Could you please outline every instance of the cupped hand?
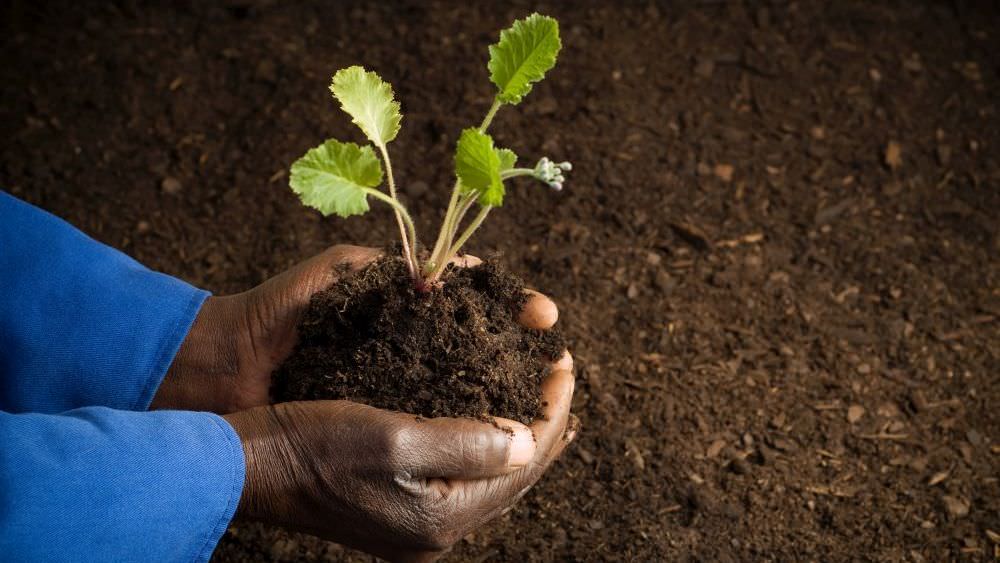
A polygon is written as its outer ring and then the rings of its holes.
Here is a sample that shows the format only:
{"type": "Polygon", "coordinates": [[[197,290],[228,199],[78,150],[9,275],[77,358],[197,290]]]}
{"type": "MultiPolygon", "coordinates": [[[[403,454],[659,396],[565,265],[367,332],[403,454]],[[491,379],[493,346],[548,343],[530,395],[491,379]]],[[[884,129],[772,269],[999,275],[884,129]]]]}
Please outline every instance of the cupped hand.
{"type": "Polygon", "coordinates": [[[507,510],[526,493],[575,436],[576,424],[569,412],[574,383],[571,358],[567,354],[555,364],[542,386],[543,415],[528,427],[514,421],[496,418],[495,425],[469,419],[444,418],[426,419],[343,401],[303,401],[262,407],[225,416],[241,437],[246,455],[247,476],[238,516],[280,525],[326,538],[395,561],[423,561],[436,559],[470,531],[507,510]]]}
{"type": "MultiPolygon", "coordinates": [[[[494,424],[455,418],[425,419],[344,401],[307,401],[269,405],[270,374],[292,351],[297,340],[296,327],[314,294],[378,258],[377,249],[337,245],[249,291],[206,301],[156,396],[152,407],[208,410],[223,413],[240,436],[246,453],[247,476],[238,516],[297,528],[393,560],[433,560],[475,527],[510,508],[534,484],[575,435],[577,419],[568,413],[574,385],[571,356],[567,353],[554,364],[542,387],[543,413],[529,428],[512,420],[496,419],[494,424]]],[[[518,318],[522,325],[537,329],[549,329],[559,317],[553,301],[532,290],[529,298],[518,318]]],[[[481,261],[468,255],[454,260],[457,266],[474,266],[481,261]]]]}
{"type": "MultiPolygon", "coordinates": [[[[543,412],[529,427],[507,419],[494,419],[492,424],[470,419],[446,418],[427,419],[344,401],[302,401],[261,407],[225,416],[240,436],[246,453],[247,477],[238,515],[242,518],[264,521],[317,535],[395,561],[427,561],[436,559],[470,531],[509,509],[526,493],[575,436],[578,422],[569,412],[574,385],[572,358],[567,351],[552,367],[541,388],[543,412]]],[[[528,328],[548,329],[557,321],[558,311],[551,299],[531,290],[529,298],[518,318],[528,328]]],[[[479,259],[469,258],[462,265],[474,265],[479,259]]]]}

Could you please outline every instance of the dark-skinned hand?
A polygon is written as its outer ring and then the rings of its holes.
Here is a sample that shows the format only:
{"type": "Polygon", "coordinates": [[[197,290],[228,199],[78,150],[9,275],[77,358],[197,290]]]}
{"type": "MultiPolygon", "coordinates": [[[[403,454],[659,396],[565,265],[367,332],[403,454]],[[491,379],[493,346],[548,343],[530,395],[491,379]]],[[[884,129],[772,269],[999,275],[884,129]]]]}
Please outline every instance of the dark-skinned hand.
{"type": "MultiPolygon", "coordinates": [[[[529,427],[511,420],[495,419],[494,424],[455,418],[425,419],[344,401],[306,401],[269,405],[270,373],[291,353],[297,338],[295,329],[313,294],[372,262],[380,254],[375,249],[337,245],[249,291],[231,296],[208,298],[155,397],[152,408],[180,408],[224,413],[244,444],[247,472],[238,516],[307,532],[393,560],[433,560],[474,528],[508,509],[534,484],[575,435],[577,421],[568,413],[573,390],[572,360],[568,353],[555,363],[542,388],[543,415],[529,427]]],[[[549,329],[558,319],[558,310],[549,298],[533,291],[518,320],[529,328],[549,329]]],[[[460,266],[473,266],[479,259],[469,257],[458,260],[460,266]]]]}
{"type": "Polygon", "coordinates": [[[336,245],[248,291],[230,296],[211,296],[206,300],[153,400],[151,408],[162,408],[211,411],[222,414],[270,404],[269,393],[272,372],[290,355],[297,340],[296,327],[313,294],[329,287],[343,275],[348,275],[365,267],[381,254],[376,249],[356,246],[336,245]]]}
{"type": "Polygon", "coordinates": [[[528,427],[511,420],[495,419],[496,426],[471,419],[443,418],[425,419],[344,401],[301,401],[268,406],[226,416],[242,439],[246,456],[247,476],[238,516],[310,533],[394,561],[433,561],[472,530],[514,506],[576,435],[576,423],[569,413],[574,383],[571,358],[567,354],[560,360],[542,385],[543,415],[528,427]]]}

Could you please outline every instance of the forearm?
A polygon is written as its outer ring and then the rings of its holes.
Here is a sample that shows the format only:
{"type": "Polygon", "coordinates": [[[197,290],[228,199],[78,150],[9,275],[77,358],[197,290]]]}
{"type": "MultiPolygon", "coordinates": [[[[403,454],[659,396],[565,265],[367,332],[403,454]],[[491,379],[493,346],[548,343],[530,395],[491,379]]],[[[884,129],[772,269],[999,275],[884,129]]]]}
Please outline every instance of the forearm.
{"type": "Polygon", "coordinates": [[[150,407],[154,409],[178,408],[219,413],[226,413],[240,410],[234,400],[245,383],[240,377],[240,364],[244,353],[239,346],[240,330],[237,320],[239,305],[233,300],[237,297],[213,297],[204,302],[156,392],[150,407]]]}

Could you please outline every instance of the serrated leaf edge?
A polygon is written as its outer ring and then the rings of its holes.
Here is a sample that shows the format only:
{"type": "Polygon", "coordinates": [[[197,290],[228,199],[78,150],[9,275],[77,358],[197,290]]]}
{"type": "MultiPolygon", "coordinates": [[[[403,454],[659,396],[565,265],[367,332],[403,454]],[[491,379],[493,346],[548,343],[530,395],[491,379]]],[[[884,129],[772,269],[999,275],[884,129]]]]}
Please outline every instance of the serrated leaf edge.
{"type": "MultiPolygon", "coordinates": [[[[365,135],[370,141],[378,146],[383,146],[395,139],[401,128],[403,118],[399,101],[395,99],[395,94],[392,86],[374,71],[370,71],[359,65],[353,65],[337,71],[332,78],[329,89],[339,104],[341,109],[351,117],[352,121],[365,135]],[[366,128],[362,121],[349,112],[335,89],[338,76],[348,72],[359,72],[366,77],[373,77],[376,82],[375,88],[381,93],[388,96],[390,109],[398,118],[395,123],[394,129],[388,137],[383,139],[383,135],[376,135],[376,139],[366,128]]],[[[366,116],[375,124],[379,121],[374,118],[378,112],[369,112],[366,116]]]]}
{"type": "MultiPolygon", "coordinates": [[[[518,104],[532,90],[533,84],[543,79],[545,74],[554,67],[558,54],[561,49],[561,40],[559,33],[558,21],[554,18],[540,14],[536,12],[521,20],[516,20],[509,28],[502,30],[498,43],[489,46],[488,50],[490,55],[487,67],[490,71],[490,79],[499,90],[497,96],[502,102],[514,105],[518,104]],[[524,92],[518,95],[510,95],[497,83],[495,66],[494,61],[498,58],[497,54],[501,46],[509,38],[513,41],[512,35],[516,34],[519,28],[528,25],[539,19],[553,22],[554,26],[555,39],[557,43],[555,52],[551,56],[552,61],[543,72],[540,78],[526,81],[524,92]]],[[[523,62],[511,76],[516,76],[525,65],[523,62]]],[[[532,60],[530,56],[525,57],[524,61],[532,60]]]]}

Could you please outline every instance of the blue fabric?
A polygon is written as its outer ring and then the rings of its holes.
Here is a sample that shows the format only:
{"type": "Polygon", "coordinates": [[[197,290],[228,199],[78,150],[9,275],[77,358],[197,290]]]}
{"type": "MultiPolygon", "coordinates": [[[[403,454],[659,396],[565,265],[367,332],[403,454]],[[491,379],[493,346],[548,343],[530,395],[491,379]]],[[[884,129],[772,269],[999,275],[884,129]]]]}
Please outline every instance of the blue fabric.
{"type": "Polygon", "coordinates": [[[0,375],[0,411],[57,413],[77,407],[99,405],[128,410],[145,410],[208,293],[169,276],[153,272],[118,251],[99,243],[57,218],[0,191],[0,375]]]}
{"type": "Polygon", "coordinates": [[[61,220],[0,191],[0,561],[206,561],[236,511],[245,477],[244,455],[238,436],[224,419],[211,413],[175,411],[145,412],[207,294],[176,279],[149,270],[119,252],[94,241],[61,220]]]}
{"type": "Polygon", "coordinates": [[[230,426],[218,415],[183,411],[130,412],[89,406],[57,415],[0,413],[0,560],[24,562],[136,561],[207,561],[236,511],[242,490],[244,473],[242,445],[230,426]]]}

